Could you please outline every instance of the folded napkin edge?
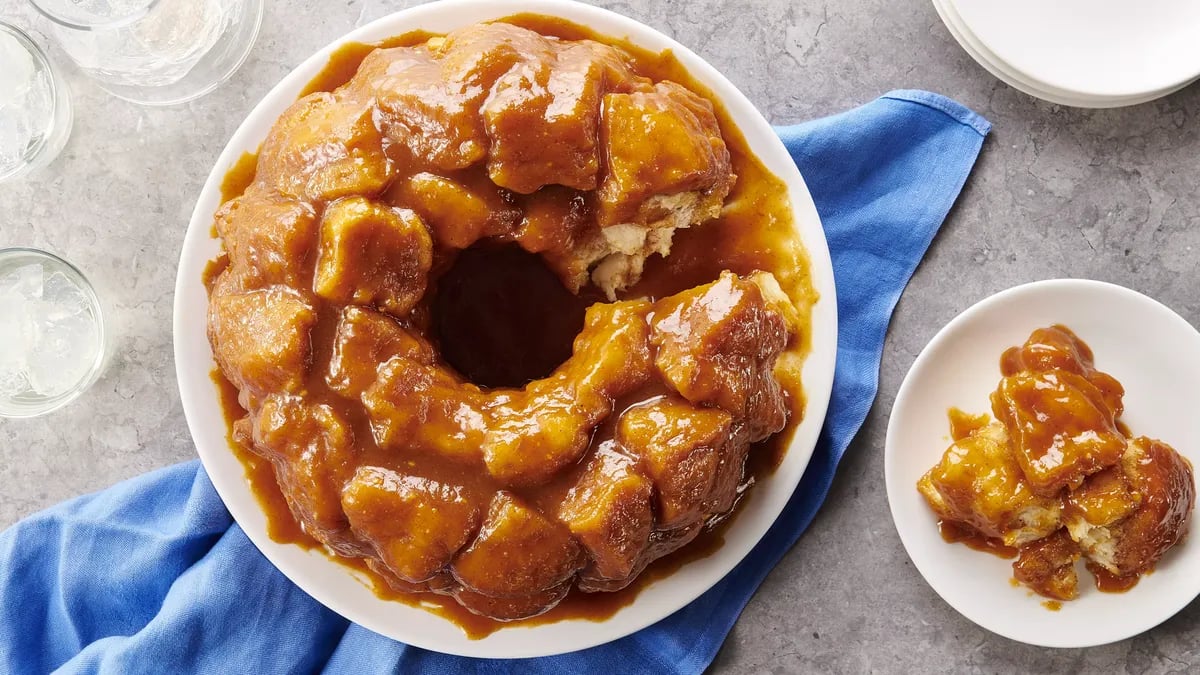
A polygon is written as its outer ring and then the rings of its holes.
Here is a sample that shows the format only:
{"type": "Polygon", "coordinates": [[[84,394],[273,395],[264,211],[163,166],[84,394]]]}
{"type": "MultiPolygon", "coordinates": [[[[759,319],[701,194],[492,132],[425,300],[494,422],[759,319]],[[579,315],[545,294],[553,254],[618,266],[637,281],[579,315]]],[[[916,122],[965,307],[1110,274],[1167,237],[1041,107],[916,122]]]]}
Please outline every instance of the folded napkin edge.
{"type": "Polygon", "coordinates": [[[954,100],[942,95],[923,90],[902,89],[890,91],[880,98],[909,102],[928,107],[943,113],[962,124],[971,128],[982,136],[987,136],[992,128],[991,123],[981,115],[954,100]]]}

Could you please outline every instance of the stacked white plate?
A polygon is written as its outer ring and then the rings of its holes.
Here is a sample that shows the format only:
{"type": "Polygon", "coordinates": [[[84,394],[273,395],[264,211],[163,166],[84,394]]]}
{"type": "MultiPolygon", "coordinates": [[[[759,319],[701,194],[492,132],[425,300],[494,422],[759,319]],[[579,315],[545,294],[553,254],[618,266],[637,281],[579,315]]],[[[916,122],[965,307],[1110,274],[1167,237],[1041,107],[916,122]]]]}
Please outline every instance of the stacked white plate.
{"type": "Polygon", "coordinates": [[[1169,94],[1200,78],[1200,0],[933,0],[936,10],[956,40],[986,70],[1009,85],[1032,96],[1063,105],[1092,108],[1110,108],[1144,103],[1169,94]]]}

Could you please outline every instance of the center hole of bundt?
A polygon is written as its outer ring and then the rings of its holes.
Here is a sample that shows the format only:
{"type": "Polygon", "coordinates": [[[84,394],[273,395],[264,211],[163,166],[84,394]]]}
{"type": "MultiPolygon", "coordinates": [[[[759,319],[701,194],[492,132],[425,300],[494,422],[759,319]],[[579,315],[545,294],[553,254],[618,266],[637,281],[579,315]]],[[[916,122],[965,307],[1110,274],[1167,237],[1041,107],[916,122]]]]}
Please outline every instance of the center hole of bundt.
{"type": "Polygon", "coordinates": [[[582,328],[586,307],[599,298],[589,289],[577,296],[569,292],[539,256],[527,252],[515,245],[481,244],[462,251],[451,268],[440,278],[432,307],[434,328],[444,360],[476,385],[487,387],[520,387],[533,380],[544,378],[571,356],[573,340],[582,328]]]}

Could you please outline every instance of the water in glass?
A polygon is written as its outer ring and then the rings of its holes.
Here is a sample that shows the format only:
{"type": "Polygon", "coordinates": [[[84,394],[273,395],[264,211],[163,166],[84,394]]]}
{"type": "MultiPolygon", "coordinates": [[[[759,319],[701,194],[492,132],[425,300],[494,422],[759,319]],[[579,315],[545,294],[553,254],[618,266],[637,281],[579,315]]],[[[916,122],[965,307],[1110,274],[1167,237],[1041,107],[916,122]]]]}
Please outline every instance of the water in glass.
{"type": "Polygon", "coordinates": [[[44,54],[28,35],[13,26],[0,22],[0,180],[16,177],[47,163],[61,151],[71,128],[71,110],[69,96],[64,84],[44,54]]]}

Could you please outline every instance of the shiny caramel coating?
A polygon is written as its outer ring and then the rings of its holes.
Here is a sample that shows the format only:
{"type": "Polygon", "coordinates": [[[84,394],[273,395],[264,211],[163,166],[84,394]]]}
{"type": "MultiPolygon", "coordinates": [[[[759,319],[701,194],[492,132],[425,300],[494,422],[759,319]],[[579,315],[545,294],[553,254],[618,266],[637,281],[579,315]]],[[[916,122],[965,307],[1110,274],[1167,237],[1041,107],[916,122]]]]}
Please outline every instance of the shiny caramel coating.
{"type": "Polygon", "coordinates": [[[232,284],[218,284],[209,305],[209,338],[214,347],[214,357],[227,378],[244,393],[249,392],[252,397],[276,391],[297,392],[301,390],[311,362],[309,329],[317,322],[313,307],[297,294],[279,287],[250,291],[225,290],[232,284]]]}
{"type": "Polygon", "coordinates": [[[436,359],[432,346],[389,316],[363,307],[349,306],[343,309],[337,325],[326,381],[330,388],[351,399],[358,399],[378,378],[379,365],[399,356],[420,364],[432,365],[436,359]]]}
{"type": "Polygon", "coordinates": [[[421,172],[393,185],[394,198],[406,204],[420,215],[430,229],[437,244],[445,248],[462,249],[483,238],[506,234],[515,229],[521,218],[521,213],[504,194],[488,181],[475,179],[469,183],[463,177],[457,180],[428,172],[421,172]]]}
{"type": "Polygon", "coordinates": [[[1002,540],[1008,546],[1018,546],[1048,535],[1058,529],[1060,505],[1056,499],[1041,497],[1033,492],[1009,446],[1009,438],[1003,426],[992,423],[953,443],[945,452],[941,461],[919,480],[918,488],[941,519],[967,524],[985,536],[1002,540]]]}
{"type": "Polygon", "coordinates": [[[482,459],[481,447],[486,429],[483,407],[486,397],[478,388],[462,381],[443,368],[423,363],[404,356],[397,356],[380,366],[377,381],[362,394],[362,401],[370,420],[371,431],[378,446],[398,451],[410,456],[416,453],[427,453],[468,465],[477,465],[482,459]]]}
{"type": "Polygon", "coordinates": [[[601,576],[593,566],[584,569],[579,575],[578,586],[583,592],[612,592],[626,587],[652,562],[679,550],[693,541],[704,530],[704,523],[697,523],[689,526],[655,531],[651,534],[647,545],[635,561],[629,575],[623,578],[611,579],[601,576]]]}
{"type": "Polygon", "coordinates": [[[722,410],[711,408],[695,408],[679,400],[661,399],[630,408],[621,417],[617,437],[623,448],[641,460],[643,468],[658,487],[655,497],[660,526],[669,529],[693,525],[708,515],[704,507],[712,495],[725,445],[731,438],[732,417],[722,410]]]}
{"type": "Polygon", "coordinates": [[[475,613],[501,621],[509,621],[536,616],[545,612],[557,605],[570,591],[573,585],[569,582],[565,582],[547,590],[526,595],[497,597],[475,592],[463,586],[456,586],[449,592],[460,604],[475,613]]]}
{"type": "Polygon", "coordinates": [[[559,469],[576,461],[589,444],[591,429],[613,412],[615,400],[645,385],[652,375],[646,318],[650,304],[640,300],[608,304],[596,304],[588,309],[583,329],[575,341],[573,355],[550,377],[533,383],[492,409],[493,422],[484,441],[485,460],[492,475],[500,481],[512,484],[525,484],[544,480],[559,469]]]}
{"type": "Polygon", "coordinates": [[[1052,372],[1057,370],[1070,372],[1088,379],[1100,392],[1105,404],[1112,412],[1114,417],[1119,417],[1124,411],[1123,401],[1124,390],[1121,384],[1110,375],[1095,369],[1093,350],[1068,328],[1057,324],[1050,327],[1035,329],[1022,346],[1009,349],[1001,356],[1001,370],[1003,375],[1008,376],[1023,371],[1038,373],[1052,372]]]}
{"type": "Polygon", "coordinates": [[[1052,534],[1021,547],[1018,559],[1013,563],[1014,577],[1041,595],[1058,600],[1072,600],[1078,596],[1078,580],[1074,565],[1080,556],[1077,546],[1067,534],[1065,530],[1058,530],[1052,534]]]}
{"type": "Polygon", "coordinates": [[[365,541],[371,542],[384,565],[404,581],[416,584],[428,581],[446,566],[461,547],[468,542],[480,525],[482,515],[462,487],[374,466],[360,466],[341,492],[341,506],[352,530],[365,541]]]}
{"type": "Polygon", "coordinates": [[[355,77],[334,92],[309,94],[286,111],[264,143],[258,166],[259,182],[286,197],[319,204],[347,196],[385,197],[394,205],[410,208],[432,220],[431,233],[440,246],[463,248],[482,238],[509,235],[528,249],[543,253],[566,285],[576,291],[590,275],[614,300],[615,292],[638,281],[646,256],[669,253],[674,231],[715,218],[735,182],[728,151],[710,101],[675,83],[652,81],[633,73],[626,54],[594,41],[564,41],[503,23],[474,25],[419,45],[374,50],[364,59],[355,77]],[[555,226],[567,235],[548,237],[536,227],[511,234],[521,215],[511,204],[523,194],[527,210],[571,209],[581,198],[595,227],[555,226]],[[621,234],[606,237],[605,228],[621,234]]]}
{"type": "Polygon", "coordinates": [[[258,164],[256,182],[286,198],[318,203],[328,202],[343,196],[374,196],[383,190],[395,176],[396,166],[385,152],[383,136],[375,120],[376,108],[370,100],[361,98],[348,91],[314,93],[300,99],[283,113],[263,143],[258,164]]]}
{"type": "Polygon", "coordinates": [[[993,414],[1004,423],[1013,440],[1017,458],[1030,485],[1040,495],[1053,497],[1066,487],[1077,488],[1085,477],[1118,462],[1125,449],[1125,439],[1117,429],[1113,412],[1108,406],[1102,392],[1087,379],[1070,371],[1053,370],[1046,372],[1023,372],[1004,378],[992,396],[993,414]]]}
{"type": "Polygon", "coordinates": [[[359,452],[352,431],[340,415],[327,405],[312,405],[295,396],[275,394],[265,399],[251,425],[252,447],[273,462],[284,495],[293,514],[308,530],[335,548],[355,554],[360,549],[354,538],[346,536],[347,518],[341,507],[342,487],[353,474],[359,452]]]}
{"type": "Polygon", "coordinates": [[[1123,468],[1119,464],[1107,468],[1088,477],[1079,488],[1068,491],[1064,498],[1064,517],[1068,522],[1078,517],[1093,526],[1109,526],[1127,517],[1139,508],[1142,498],[1142,493],[1135,489],[1123,468]]]}
{"type": "Polygon", "coordinates": [[[481,108],[492,144],[489,150],[488,173],[495,184],[523,194],[530,194],[546,185],[555,184],[581,190],[595,190],[600,169],[600,111],[605,89],[648,86],[648,80],[634,76],[614,51],[592,42],[579,42],[554,51],[553,55],[521,64],[498,79],[491,95],[481,108]]]}
{"type": "Polygon", "coordinates": [[[494,497],[479,534],[471,544],[459,554],[452,566],[453,575],[468,590],[493,597],[519,597],[549,590],[569,580],[584,564],[582,550],[565,526],[543,515],[511,493],[501,490],[494,497]]]}
{"type": "Polygon", "coordinates": [[[677,84],[660,81],[653,90],[608,94],[604,100],[603,134],[607,150],[607,171],[599,189],[599,217],[602,227],[627,222],[651,223],[669,214],[652,200],[652,196],[700,192],[704,205],[700,210],[708,212],[718,207],[733,181],[729,156],[710,104],[677,84]]]}
{"type": "MultiPolygon", "coordinates": [[[[737,417],[719,407],[700,407],[674,394],[655,394],[646,402],[619,409],[616,401],[642,390],[669,391],[669,382],[657,367],[650,336],[652,319],[665,307],[687,313],[707,302],[715,323],[745,333],[748,320],[773,325],[783,320],[765,304],[752,312],[741,312],[742,302],[713,303],[715,291],[742,300],[757,287],[750,281],[733,276],[708,291],[650,302],[597,303],[589,309],[572,356],[549,377],[519,389],[483,390],[461,379],[437,361],[435,351],[410,327],[376,310],[351,305],[341,310],[333,335],[329,367],[318,375],[336,394],[362,403],[373,443],[390,458],[388,466],[362,465],[344,479],[344,489],[323,495],[320,506],[337,518],[338,503],[349,520],[352,547],[343,533],[302,520],[310,533],[342,550],[369,550],[397,586],[436,590],[424,584],[453,566],[458,584],[434,584],[475,610],[495,612],[494,619],[544,611],[534,598],[562,599],[561,585],[577,574],[579,587],[592,591],[618,589],[630,583],[650,562],[686,544],[707,524],[730,512],[744,484],[744,465],[751,441],[750,428],[766,429],[775,424],[773,411],[784,406],[779,388],[767,386],[753,396],[776,399],[764,406],[746,405],[737,417]],[[482,525],[472,514],[484,512],[478,488],[547,486],[581,458],[586,464],[551,511],[499,490],[482,525]],[[483,576],[500,555],[509,555],[525,576],[520,589],[483,576]],[[556,559],[519,557],[508,549],[507,538],[553,541],[556,559]],[[422,477],[421,469],[433,466],[445,476],[472,476],[470,489],[441,477],[422,477]],[[615,414],[611,441],[593,439],[596,427],[615,414]],[[769,419],[751,419],[751,414],[765,410],[769,419]]],[[[255,449],[266,454],[279,444],[314,444],[319,429],[294,425],[279,437],[255,437],[255,449]]],[[[708,352],[713,358],[730,359],[746,346],[741,340],[708,352]]],[[[281,487],[317,494],[279,473],[281,487]]],[[[770,358],[760,365],[770,372],[770,358]]]]}
{"type": "Polygon", "coordinates": [[[331,303],[374,306],[397,317],[405,317],[423,295],[432,262],[432,240],[422,220],[411,210],[394,208],[359,197],[347,197],[337,201],[326,208],[321,224],[313,290],[321,298],[331,303]]]}
{"type": "Polygon", "coordinates": [[[651,342],[657,349],[656,364],[660,372],[679,394],[695,405],[714,405],[738,417],[753,411],[761,422],[754,427],[754,441],[782,427],[784,416],[781,399],[777,396],[771,369],[774,359],[786,346],[788,333],[781,315],[769,310],[758,286],[725,272],[716,282],[687,291],[660,303],[654,315],[651,342]]]}
{"type": "Polygon", "coordinates": [[[1152,568],[1164,554],[1187,534],[1194,505],[1196,490],[1192,466],[1189,461],[1163,442],[1145,437],[1140,437],[1131,441],[1129,451],[1122,460],[1122,467],[1140,498],[1139,508],[1128,517],[1109,528],[1116,543],[1109,570],[1121,576],[1137,574],[1152,568]]]}
{"type": "Polygon", "coordinates": [[[566,525],[590,555],[596,576],[610,579],[629,578],[655,527],[655,519],[651,499],[655,484],[638,470],[637,461],[616,450],[614,443],[600,445],[584,470],[581,478],[570,490],[559,507],[557,518],[566,525]]]}
{"type": "Polygon", "coordinates": [[[240,270],[243,285],[248,288],[261,288],[276,284],[298,287],[306,286],[311,263],[318,224],[316,211],[311,204],[273,194],[257,184],[240,196],[224,204],[215,214],[214,225],[233,266],[240,270]]]}

